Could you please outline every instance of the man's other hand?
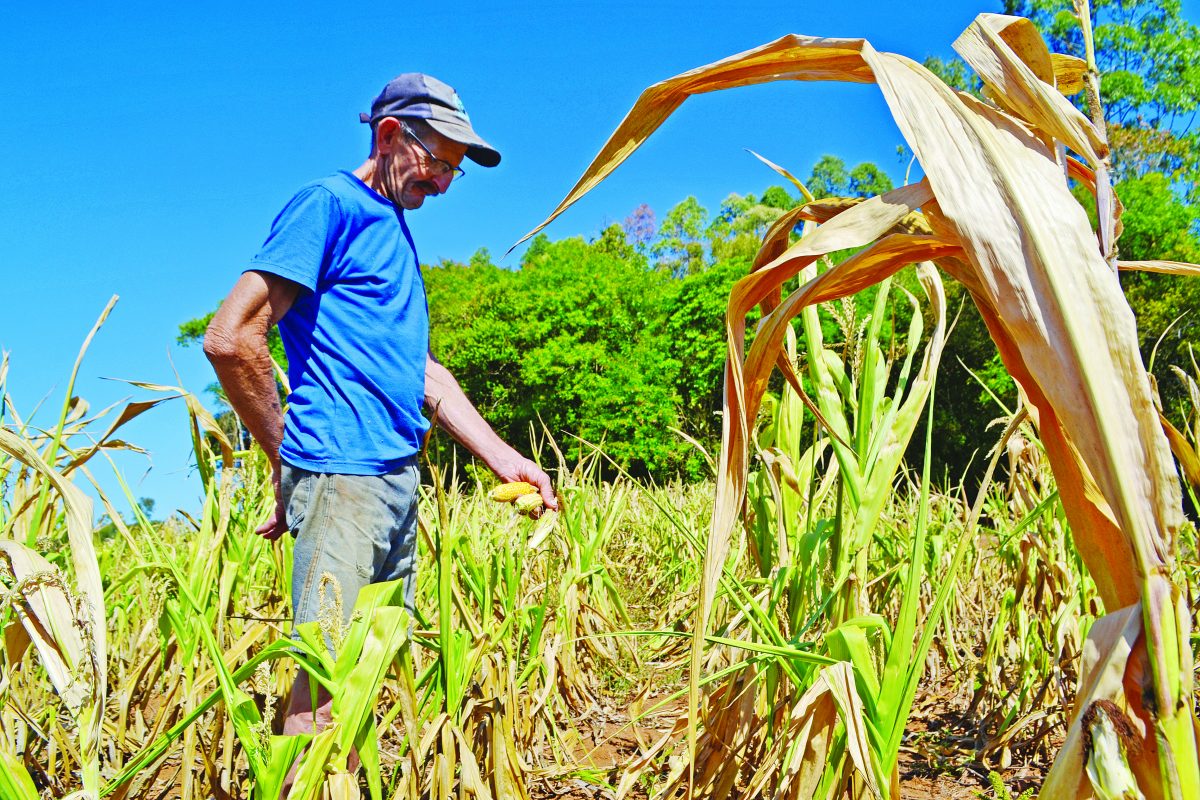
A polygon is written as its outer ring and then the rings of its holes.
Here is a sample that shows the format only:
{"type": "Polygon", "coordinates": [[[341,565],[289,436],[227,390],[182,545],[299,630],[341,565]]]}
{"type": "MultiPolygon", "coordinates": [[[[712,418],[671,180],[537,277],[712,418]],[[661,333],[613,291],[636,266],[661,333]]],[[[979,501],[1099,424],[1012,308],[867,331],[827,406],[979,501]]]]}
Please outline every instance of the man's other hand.
{"type": "Polygon", "coordinates": [[[272,488],[274,499],[273,509],[266,521],[255,529],[255,533],[270,541],[276,540],[287,530],[286,513],[283,504],[279,471],[274,470],[272,480],[272,488]]]}

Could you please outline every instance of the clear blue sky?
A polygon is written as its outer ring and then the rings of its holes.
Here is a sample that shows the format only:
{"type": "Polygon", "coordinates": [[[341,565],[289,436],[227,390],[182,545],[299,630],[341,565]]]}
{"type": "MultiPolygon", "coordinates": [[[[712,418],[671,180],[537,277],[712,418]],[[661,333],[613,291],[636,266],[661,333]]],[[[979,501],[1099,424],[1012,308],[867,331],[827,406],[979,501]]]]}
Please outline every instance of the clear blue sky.
{"type": "MultiPolygon", "coordinates": [[[[111,294],[122,298],[85,359],[77,390],[95,409],[137,393],[104,377],[176,383],[200,393],[214,378],[201,352],[174,345],[178,324],[215,308],[260,244],[275,213],[299,185],[340,168],[355,168],[367,153],[368,135],[356,119],[387,80],[401,71],[427,71],[457,87],[479,131],[503,152],[504,162],[492,171],[470,165],[465,180],[409,217],[423,263],[466,258],[482,246],[498,256],[555,207],[643,88],[661,79],[791,33],[868,39],[875,47],[912,56],[951,55],[951,42],[978,12],[1000,10],[998,0],[917,5],[870,0],[856,3],[687,2],[358,4],[356,14],[340,3],[8,3],[0,13],[0,349],[10,353],[9,392],[24,415],[49,396],[34,421],[52,425],[79,344],[111,294]]],[[[691,193],[712,211],[729,192],[760,192],[777,179],[743,151],[749,147],[803,175],[823,153],[876,162],[899,180],[905,170],[894,152],[902,141],[873,86],[783,83],[694,98],[611,179],[547,229],[551,237],[592,236],[645,201],[660,215],[691,193]]],[[[198,505],[199,483],[190,466],[185,410],[175,404],[158,408],[128,427],[123,437],[150,450],[152,456],[120,459],[137,495],[157,498],[159,514],[198,505]]],[[[1184,13],[1195,22],[1199,0],[1187,0],[1184,13]]]]}

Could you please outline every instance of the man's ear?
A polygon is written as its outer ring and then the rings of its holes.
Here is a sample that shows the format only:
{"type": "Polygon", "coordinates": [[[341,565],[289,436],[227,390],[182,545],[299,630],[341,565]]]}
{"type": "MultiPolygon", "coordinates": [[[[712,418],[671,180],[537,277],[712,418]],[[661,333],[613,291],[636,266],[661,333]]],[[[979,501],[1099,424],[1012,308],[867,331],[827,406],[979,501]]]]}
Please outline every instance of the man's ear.
{"type": "Polygon", "coordinates": [[[376,152],[383,154],[392,154],[404,135],[404,131],[399,120],[393,117],[385,117],[376,125],[375,136],[376,152]]]}

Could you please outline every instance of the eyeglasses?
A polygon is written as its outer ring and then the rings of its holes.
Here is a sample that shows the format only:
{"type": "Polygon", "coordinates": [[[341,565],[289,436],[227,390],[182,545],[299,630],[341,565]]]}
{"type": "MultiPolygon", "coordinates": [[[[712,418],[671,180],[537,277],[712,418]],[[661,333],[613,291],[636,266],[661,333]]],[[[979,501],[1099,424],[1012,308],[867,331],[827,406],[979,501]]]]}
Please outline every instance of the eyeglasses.
{"type": "Polygon", "coordinates": [[[405,132],[428,156],[432,164],[432,170],[437,177],[450,173],[452,180],[462,179],[466,172],[460,167],[454,166],[448,162],[437,157],[432,151],[413,131],[404,121],[400,123],[405,132]]]}

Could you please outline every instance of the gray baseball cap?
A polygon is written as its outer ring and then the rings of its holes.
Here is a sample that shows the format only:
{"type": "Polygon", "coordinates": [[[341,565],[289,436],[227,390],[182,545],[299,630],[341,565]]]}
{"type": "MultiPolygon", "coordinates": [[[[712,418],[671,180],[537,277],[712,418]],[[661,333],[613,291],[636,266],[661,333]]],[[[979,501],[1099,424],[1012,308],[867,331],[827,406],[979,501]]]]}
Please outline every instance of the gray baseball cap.
{"type": "Polygon", "coordinates": [[[495,167],[500,161],[501,157],[498,151],[479,136],[474,130],[460,98],[453,88],[433,77],[422,73],[404,73],[390,81],[372,104],[370,114],[360,113],[360,122],[373,124],[385,117],[410,118],[423,119],[441,135],[467,146],[466,156],[483,167],[495,167]]]}

